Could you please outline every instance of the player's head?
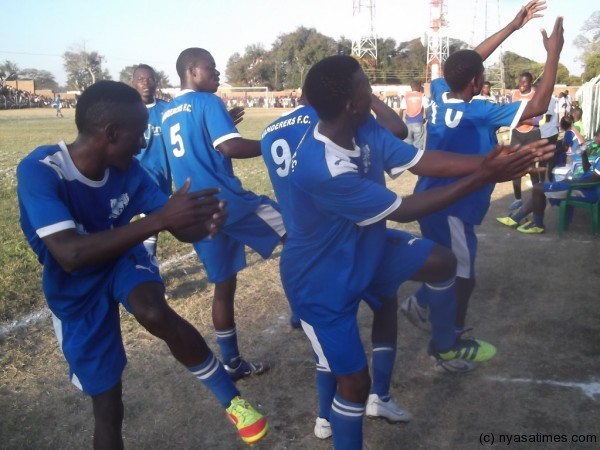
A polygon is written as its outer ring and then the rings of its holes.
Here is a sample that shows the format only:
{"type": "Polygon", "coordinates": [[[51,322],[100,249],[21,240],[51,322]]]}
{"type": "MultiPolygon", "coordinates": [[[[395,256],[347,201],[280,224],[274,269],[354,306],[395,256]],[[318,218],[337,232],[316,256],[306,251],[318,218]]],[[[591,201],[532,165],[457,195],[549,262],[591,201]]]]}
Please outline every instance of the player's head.
{"type": "Polygon", "coordinates": [[[127,168],[131,162],[133,155],[139,152],[145,145],[144,133],[147,127],[148,117],[147,109],[143,103],[139,94],[135,89],[121,82],[103,80],[92,85],[85,90],[79,98],[75,114],[75,121],[80,136],[88,137],[97,136],[101,137],[106,149],[106,161],[108,165],[112,165],[123,170],[127,168]]]}
{"type": "Polygon", "coordinates": [[[525,94],[530,92],[532,88],[533,78],[532,74],[528,72],[524,72],[520,74],[518,83],[518,87],[520,92],[525,94]]]}
{"type": "Polygon", "coordinates": [[[600,145],[600,128],[598,128],[595,133],[594,138],[594,142],[597,144],[595,145],[600,145]]]}
{"type": "Polygon", "coordinates": [[[219,78],[220,72],[216,69],[216,65],[213,57],[207,50],[200,48],[189,48],[180,53],[176,63],[176,69],[181,81],[182,85],[195,91],[208,92],[216,92],[219,86],[219,78]]]}
{"type": "Polygon", "coordinates": [[[582,119],[582,109],[577,107],[572,109],[571,114],[573,121],[576,122],[582,119]]]}
{"type": "Polygon", "coordinates": [[[482,86],[481,93],[483,95],[489,96],[491,92],[491,84],[489,81],[485,81],[482,86]]]}
{"type": "Polygon", "coordinates": [[[414,92],[421,92],[422,86],[421,87],[421,82],[416,80],[414,80],[410,82],[411,90],[414,92]]]}
{"type": "Polygon", "coordinates": [[[572,124],[572,119],[568,116],[563,116],[563,117],[560,122],[560,128],[564,130],[567,130],[571,128],[572,124]]]}
{"type": "Polygon", "coordinates": [[[140,95],[144,103],[149,104],[154,102],[158,82],[156,72],[151,66],[144,64],[139,64],[134,70],[132,76],[132,84],[134,88],[140,95]]]}
{"type": "Polygon", "coordinates": [[[444,66],[444,77],[452,92],[458,93],[470,88],[470,96],[479,94],[484,80],[484,70],[483,61],[480,55],[476,52],[472,50],[459,50],[448,57],[444,66]]]}
{"type": "Polygon", "coordinates": [[[309,104],[313,106],[321,120],[330,121],[338,118],[345,112],[347,113],[354,126],[363,123],[367,120],[371,105],[371,89],[368,79],[362,70],[357,60],[349,56],[341,55],[336,55],[324,59],[316,63],[308,72],[303,89],[309,104]]]}

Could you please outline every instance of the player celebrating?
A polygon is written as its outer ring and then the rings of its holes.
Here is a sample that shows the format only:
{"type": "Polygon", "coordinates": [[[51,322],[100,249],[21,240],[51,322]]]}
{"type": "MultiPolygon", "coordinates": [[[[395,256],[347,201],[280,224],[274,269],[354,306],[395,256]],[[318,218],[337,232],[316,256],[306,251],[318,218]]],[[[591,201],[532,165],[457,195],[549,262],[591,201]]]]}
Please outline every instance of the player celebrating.
{"type": "Polygon", "coordinates": [[[217,360],[198,331],[169,307],[164,298],[164,287],[158,269],[141,243],[150,236],[167,229],[180,240],[191,242],[208,235],[214,237],[226,218],[222,203],[214,195],[217,189],[189,192],[189,180],[170,198],[152,181],[133,156],[145,145],[144,136],[148,121],[148,113],[137,91],[122,83],[102,80],[86,89],[79,99],[75,117],[78,133],[74,143],[39,147],[21,161],[17,169],[18,192],[22,230],[44,268],[43,287],[61,348],[69,365],[72,382],[92,398],[95,423],[94,447],[98,449],[123,449],[122,429],[123,411],[121,378],[126,362],[120,327],[119,304],[134,315],[135,319],[151,333],[165,341],[174,357],[207,386],[223,406],[244,441],[252,444],[265,436],[268,430],[266,419],[242,399],[222,364],[217,360]],[[132,218],[142,212],[148,215],[131,223],[132,218]]]}
{"type": "MultiPolygon", "coordinates": [[[[146,145],[136,157],[152,178],[167,195],[172,194],[172,179],[161,130],[161,113],[167,103],[163,100],[156,98],[157,82],[157,76],[155,71],[150,65],[140,64],[134,70],[132,80],[133,87],[137,90],[148,110],[149,116],[148,127],[144,135],[146,145]]],[[[157,236],[152,236],[145,241],[144,245],[151,256],[156,256],[157,236]]]]}
{"type": "Polygon", "coordinates": [[[175,186],[180,188],[188,177],[192,179],[192,188],[197,189],[209,186],[220,187],[219,197],[226,200],[230,214],[223,228],[217,236],[194,243],[194,247],[206,270],[208,281],[215,283],[212,313],[217,339],[226,368],[234,380],[250,375],[263,373],[269,367],[263,363],[251,363],[241,358],[239,350],[234,315],[234,301],[238,271],[245,267],[245,245],[250,246],[264,258],[270,255],[285,233],[282,217],[275,202],[264,196],[259,196],[243,188],[239,179],[234,175],[231,158],[248,158],[260,156],[260,142],[242,138],[221,99],[214,94],[219,86],[219,72],[210,53],[202,48],[188,48],[179,55],[176,65],[182,90],[163,113],[162,128],[175,186]]]}
{"type": "MultiPolygon", "coordinates": [[[[397,299],[392,298],[382,303],[376,297],[368,295],[363,296],[374,313],[371,336],[373,347],[372,357],[373,377],[373,386],[367,402],[366,411],[367,416],[384,418],[391,423],[411,421],[412,416],[395,402],[389,391],[396,356],[397,342],[397,299]]],[[[261,139],[261,149],[284,221],[290,220],[292,204],[289,197],[288,178],[293,153],[312,125],[318,121],[318,116],[313,107],[303,105],[306,101],[304,94],[300,98],[301,105],[278,119],[264,129],[261,139]]],[[[335,376],[328,367],[319,364],[317,359],[317,382],[319,405],[319,411],[315,424],[314,433],[318,438],[323,439],[331,437],[330,415],[332,403],[337,386],[335,376]]],[[[402,140],[407,134],[407,127],[397,114],[375,95],[372,95],[372,109],[377,117],[377,121],[402,140]]]]}
{"type": "Polygon", "coordinates": [[[368,367],[358,330],[357,313],[360,299],[366,292],[384,302],[393,301],[400,283],[408,279],[428,282],[433,306],[430,319],[436,325],[429,352],[439,362],[466,363],[470,361],[486,361],[495,355],[494,347],[480,340],[457,338],[453,328],[455,305],[446,294],[453,286],[456,261],[451,251],[434,243],[385,226],[385,220],[408,222],[431,212],[492,181],[511,180],[517,174],[525,173],[538,158],[549,158],[550,146],[516,153],[498,148],[485,158],[454,155],[442,152],[425,153],[401,141],[370,119],[372,96],[368,79],[354,58],[336,55],[314,64],[307,75],[304,90],[310,105],[314,107],[319,117],[318,123],[309,129],[293,157],[288,182],[290,210],[288,233],[281,260],[282,281],[293,310],[302,319],[302,326],[312,345],[320,366],[325,367],[336,376],[337,388],[331,407],[330,419],[335,448],[356,449],[362,447],[362,419],[370,387],[368,367]],[[420,175],[441,176],[466,176],[448,187],[402,198],[385,188],[385,172],[396,177],[408,169],[420,175]]]}
{"type": "MultiPolygon", "coordinates": [[[[544,1],[534,0],[525,5],[507,26],[480,44],[475,50],[461,50],[450,55],[445,65],[444,77],[433,81],[431,87],[433,105],[429,113],[426,149],[440,149],[467,155],[484,155],[497,143],[496,132],[500,126],[515,126],[519,121],[540,115],[546,111],[552,92],[560,53],[563,43],[562,17],[557,19],[550,37],[543,31],[543,41],[548,53],[543,78],[538,87],[537,93],[530,102],[518,102],[500,105],[485,101],[470,101],[480,91],[484,80],[483,61],[511,34],[535,17],[539,17],[538,12],[546,7],[544,1]]],[[[481,223],[489,207],[493,184],[488,184],[440,211],[420,218],[419,223],[423,236],[451,249],[458,258],[456,285],[457,308],[456,329],[458,333],[464,331],[469,299],[475,286],[475,274],[474,267],[477,245],[475,226],[481,223]]],[[[411,322],[427,329],[427,300],[424,286],[414,294],[405,300],[401,308],[411,322]]],[[[431,176],[419,177],[414,193],[419,193],[452,184],[455,180],[431,176]]]]}

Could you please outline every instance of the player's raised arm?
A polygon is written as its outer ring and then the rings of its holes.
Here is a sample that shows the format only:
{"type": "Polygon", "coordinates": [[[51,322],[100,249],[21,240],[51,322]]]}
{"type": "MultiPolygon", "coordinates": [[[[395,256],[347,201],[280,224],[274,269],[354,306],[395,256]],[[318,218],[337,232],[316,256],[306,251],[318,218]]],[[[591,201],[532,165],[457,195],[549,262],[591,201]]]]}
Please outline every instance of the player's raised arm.
{"type": "Polygon", "coordinates": [[[523,6],[512,21],[503,28],[485,40],[476,47],[475,51],[480,54],[483,60],[485,60],[514,32],[521,28],[532,19],[544,16],[540,12],[547,8],[545,0],[531,0],[527,5],[523,6]]]}

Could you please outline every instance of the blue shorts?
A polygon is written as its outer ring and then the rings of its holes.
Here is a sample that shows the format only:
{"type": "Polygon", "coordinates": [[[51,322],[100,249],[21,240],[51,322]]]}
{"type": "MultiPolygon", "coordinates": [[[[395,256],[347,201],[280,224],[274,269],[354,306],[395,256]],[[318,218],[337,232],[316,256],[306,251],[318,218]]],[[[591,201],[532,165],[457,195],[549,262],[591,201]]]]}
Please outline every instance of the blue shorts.
{"type": "Polygon", "coordinates": [[[232,277],[246,266],[245,245],[249,246],[264,258],[269,257],[285,233],[282,216],[276,203],[265,197],[265,202],[257,208],[255,212],[231,224],[227,224],[211,239],[204,239],[193,244],[195,250],[206,271],[208,280],[213,283],[222,282],[232,277]]]}
{"type": "MultiPolygon", "coordinates": [[[[380,305],[380,300],[375,296],[395,296],[401,284],[412,277],[424,264],[431,253],[434,243],[428,240],[419,238],[402,231],[388,229],[385,253],[372,281],[363,297],[372,309],[376,310],[380,305]]],[[[310,341],[317,359],[317,364],[336,374],[345,375],[355,373],[367,367],[367,360],[360,336],[357,320],[356,312],[342,316],[326,325],[312,325],[302,320],[302,326],[310,341]]]]}
{"type": "Polygon", "coordinates": [[[457,270],[456,275],[461,278],[472,279],[475,277],[475,261],[478,241],[475,232],[473,224],[467,223],[456,217],[438,214],[431,214],[419,220],[420,227],[423,237],[431,240],[447,248],[451,249],[457,259],[457,270]]]}
{"type": "MultiPolygon", "coordinates": [[[[556,182],[544,182],[544,191],[545,195],[548,199],[550,204],[555,206],[559,204],[561,200],[566,198],[567,192],[571,185],[572,184],[564,181],[560,181],[556,182]]],[[[597,201],[599,197],[598,191],[595,187],[587,189],[586,188],[574,189],[571,194],[572,197],[576,197],[581,200],[593,203],[597,201]]],[[[585,181],[585,179],[575,180],[573,181],[585,181]]]]}
{"type": "Polygon", "coordinates": [[[120,381],[127,361],[121,335],[119,308],[119,302],[129,311],[127,298],[134,287],[142,283],[149,282],[162,282],[156,260],[150,257],[141,243],[121,256],[106,274],[105,281],[82,297],[82,301],[92,304],[90,308],[79,317],[62,320],[53,315],[54,328],[60,346],[69,365],[71,381],[85,393],[91,396],[99,395],[113,387],[120,381]]]}

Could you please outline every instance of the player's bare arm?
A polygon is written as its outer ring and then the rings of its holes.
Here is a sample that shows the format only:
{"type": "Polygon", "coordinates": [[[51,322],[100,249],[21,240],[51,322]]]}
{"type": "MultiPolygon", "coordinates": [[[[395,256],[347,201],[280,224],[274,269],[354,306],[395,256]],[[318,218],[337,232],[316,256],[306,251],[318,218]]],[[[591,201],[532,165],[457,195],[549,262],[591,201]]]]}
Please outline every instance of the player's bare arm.
{"type": "Polygon", "coordinates": [[[546,0],[532,0],[527,5],[523,6],[512,21],[496,33],[486,39],[475,48],[475,51],[480,54],[483,60],[486,60],[501,44],[505,40],[515,31],[523,27],[531,19],[544,16],[540,12],[546,9],[546,0]]]}
{"type": "Polygon", "coordinates": [[[78,234],[74,228],[62,231],[46,236],[43,240],[51,254],[66,272],[71,272],[92,265],[104,262],[116,258],[128,249],[163,230],[170,230],[175,236],[180,229],[186,231],[184,237],[190,237],[195,241],[217,231],[225,217],[222,205],[215,195],[219,189],[208,189],[200,191],[188,192],[191,183],[187,181],[182,188],[173,195],[162,209],[124,226],[91,234],[83,235],[78,234]]]}
{"type": "Polygon", "coordinates": [[[372,99],[371,110],[375,113],[377,122],[397,137],[404,140],[408,135],[408,128],[400,116],[384,102],[372,93],[372,99]]]}
{"type": "Polygon", "coordinates": [[[238,138],[229,139],[221,143],[216,147],[224,156],[235,159],[244,159],[256,157],[261,155],[260,141],[238,137],[238,138]]]}
{"type": "Polygon", "coordinates": [[[416,193],[403,198],[400,206],[386,217],[386,219],[404,223],[414,221],[421,217],[442,209],[466,195],[483,187],[487,184],[508,181],[529,172],[536,162],[544,161],[552,157],[554,145],[548,145],[546,140],[542,140],[523,147],[515,146],[511,147],[497,146],[484,158],[480,160],[478,168],[472,173],[449,185],[416,193]]]}

